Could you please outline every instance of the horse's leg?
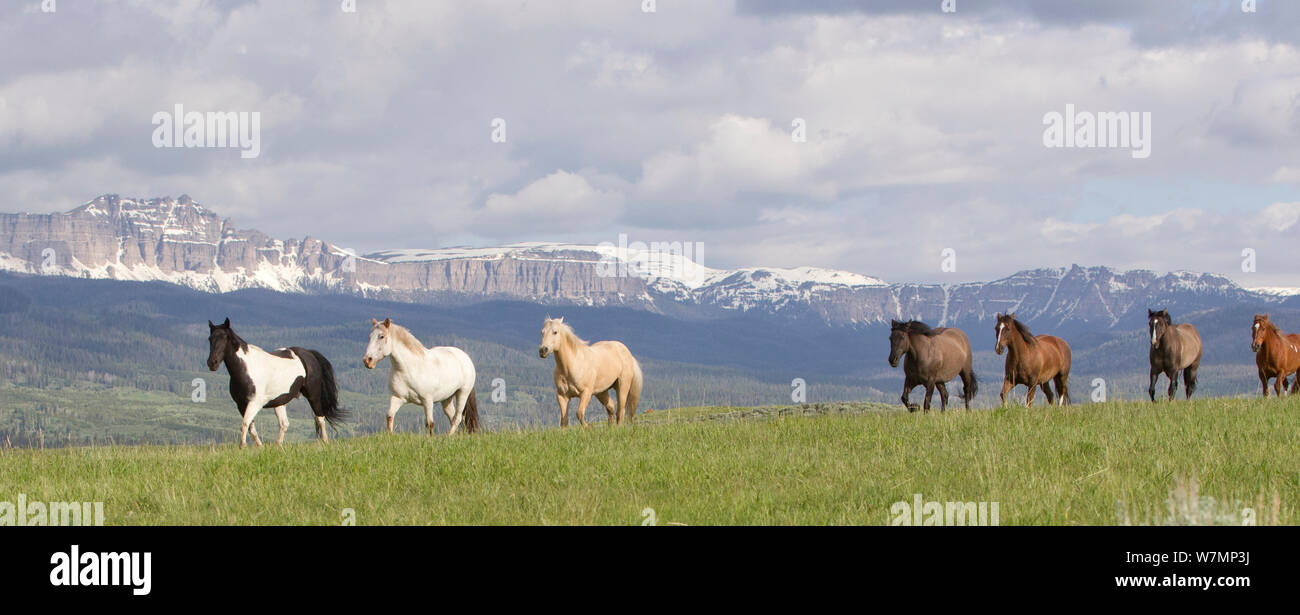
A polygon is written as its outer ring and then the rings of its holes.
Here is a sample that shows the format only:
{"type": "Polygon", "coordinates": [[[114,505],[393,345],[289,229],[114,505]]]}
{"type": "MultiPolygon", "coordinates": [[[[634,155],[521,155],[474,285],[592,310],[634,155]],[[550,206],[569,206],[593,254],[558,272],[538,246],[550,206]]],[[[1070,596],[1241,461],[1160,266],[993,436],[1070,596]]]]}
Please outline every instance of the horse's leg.
{"type": "Polygon", "coordinates": [[[1282,392],[1287,376],[1285,373],[1279,373],[1274,382],[1274,392],[1277,396],[1281,396],[1282,392]]]}
{"type": "Polygon", "coordinates": [[[568,414],[569,398],[561,394],[557,393],[556,396],[560,411],[560,427],[564,428],[568,426],[568,414]]]}
{"type": "Polygon", "coordinates": [[[329,439],[325,416],[320,415],[315,416],[316,428],[316,432],[320,440],[325,443],[328,443],[329,439]]]}
{"type": "Polygon", "coordinates": [[[276,443],[277,445],[282,447],[284,439],[288,426],[287,405],[282,405],[275,408],[275,411],[279,427],[276,443]]]}
{"type": "Polygon", "coordinates": [[[1155,402],[1156,385],[1157,385],[1159,376],[1161,372],[1160,369],[1153,365],[1150,372],[1150,383],[1148,391],[1151,401],[1155,402]]]}
{"type": "Polygon", "coordinates": [[[904,406],[910,413],[915,411],[909,400],[911,390],[920,384],[919,382],[914,380],[909,377],[905,376],[905,381],[903,391],[900,398],[904,406]]]}
{"type": "Polygon", "coordinates": [[[946,383],[942,382],[937,382],[936,386],[940,394],[941,406],[941,411],[946,411],[946,407],[948,402],[949,397],[948,393],[946,389],[946,383]]]}
{"type": "Polygon", "coordinates": [[[1038,387],[1032,384],[1028,386],[1028,391],[1026,399],[1026,407],[1033,407],[1033,400],[1036,394],[1038,387]]]}
{"type": "Polygon", "coordinates": [[[1001,405],[1006,406],[1007,397],[1008,393],[1012,390],[1013,386],[1010,380],[1004,378],[1002,389],[1000,395],[1001,405]]]}
{"type": "Polygon", "coordinates": [[[967,369],[961,373],[963,388],[962,397],[966,410],[969,410],[969,403],[974,399],[976,387],[975,380],[975,376],[972,369],[967,369]]]}
{"type": "Polygon", "coordinates": [[[608,390],[595,394],[595,396],[605,408],[607,412],[609,425],[614,425],[616,422],[615,413],[609,392],[608,390]]]}
{"type": "Polygon", "coordinates": [[[387,429],[390,434],[394,433],[394,426],[395,416],[400,408],[405,403],[403,399],[395,396],[390,396],[390,402],[387,414],[387,429]]]}
{"type": "Polygon", "coordinates": [[[458,394],[443,401],[442,405],[444,413],[447,417],[450,425],[448,435],[453,435],[459,423],[459,417],[457,411],[458,404],[457,400],[458,394]]]}
{"type": "Polygon", "coordinates": [[[1268,397],[1268,377],[1262,372],[1258,375],[1261,382],[1262,392],[1263,397],[1268,397]]]}
{"type": "MultiPolygon", "coordinates": [[[[455,414],[454,418],[449,416],[450,426],[449,435],[455,434],[458,428],[462,423],[464,419],[466,409],[468,405],[468,400],[473,388],[465,388],[458,392],[454,398],[455,402],[454,410],[455,414]]],[[[444,403],[444,411],[447,411],[446,405],[444,403]]]]}
{"type": "Polygon", "coordinates": [[[585,390],[580,393],[579,402],[576,415],[579,422],[584,428],[590,426],[585,420],[585,412],[593,394],[591,390],[585,390]]]}
{"type": "Polygon", "coordinates": [[[263,444],[258,433],[256,428],[255,423],[250,423],[249,429],[249,433],[252,437],[256,446],[261,447],[263,444]]]}
{"type": "Polygon", "coordinates": [[[435,402],[432,400],[426,400],[424,404],[426,427],[427,432],[429,436],[434,436],[436,424],[434,419],[433,410],[435,402]]]}
{"type": "Polygon", "coordinates": [[[1069,402],[1068,385],[1068,374],[1058,374],[1054,379],[1056,390],[1056,399],[1058,406],[1064,407],[1069,402]]]}
{"type": "Polygon", "coordinates": [[[1041,383],[1040,387],[1046,399],[1048,405],[1051,406],[1055,404],[1057,397],[1052,391],[1051,386],[1051,381],[1041,383]]]}
{"type": "Polygon", "coordinates": [[[1166,377],[1171,381],[1167,392],[1168,399],[1171,401],[1175,400],[1178,383],[1178,373],[1176,369],[1172,369],[1166,373],[1166,377]]]}
{"type": "Polygon", "coordinates": [[[617,424],[621,425],[627,417],[626,411],[629,395],[629,390],[632,385],[629,378],[629,382],[621,383],[617,386],[617,424]]]}
{"type": "Polygon", "coordinates": [[[1199,360],[1183,370],[1183,379],[1186,399],[1190,399],[1197,385],[1197,373],[1199,366],[1199,360]]]}
{"type": "Polygon", "coordinates": [[[935,386],[933,383],[924,383],[925,390],[924,403],[923,408],[924,412],[928,412],[931,407],[931,402],[935,386]]]}
{"type": "MultiPolygon", "coordinates": [[[[246,447],[247,437],[253,425],[254,418],[265,402],[266,400],[256,397],[247,402],[243,411],[241,421],[241,429],[240,448],[246,447]]],[[[260,440],[258,442],[260,446],[260,440]]]]}

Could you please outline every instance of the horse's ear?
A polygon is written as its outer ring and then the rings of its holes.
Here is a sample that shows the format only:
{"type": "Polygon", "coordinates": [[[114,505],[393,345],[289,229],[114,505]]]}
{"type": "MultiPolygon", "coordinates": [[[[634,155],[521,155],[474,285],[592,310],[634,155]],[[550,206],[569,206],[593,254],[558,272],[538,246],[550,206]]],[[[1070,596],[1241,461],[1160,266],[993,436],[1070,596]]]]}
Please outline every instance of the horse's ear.
{"type": "Polygon", "coordinates": [[[1009,312],[1006,316],[1014,320],[1015,318],[1016,313],[1014,312],[1009,312]]]}
{"type": "Polygon", "coordinates": [[[230,320],[228,316],[223,323],[222,327],[226,328],[230,328],[230,320]]]}
{"type": "Polygon", "coordinates": [[[563,323],[564,321],[564,317],[560,317],[556,319],[555,319],[557,323],[563,323]]]}
{"type": "Polygon", "coordinates": [[[208,320],[208,324],[210,329],[210,331],[215,330],[216,326],[213,324],[211,320],[208,320]]]}
{"type": "Polygon", "coordinates": [[[387,328],[391,326],[391,320],[390,318],[386,318],[383,322],[383,326],[387,328]]]}
{"type": "Polygon", "coordinates": [[[1155,312],[1149,308],[1148,309],[1148,316],[1150,317],[1155,315],[1157,313],[1155,312]]]}
{"type": "Polygon", "coordinates": [[[377,319],[373,318],[371,319],[372,323],[372,326],[377,325],[378,323],[377,319]]]}

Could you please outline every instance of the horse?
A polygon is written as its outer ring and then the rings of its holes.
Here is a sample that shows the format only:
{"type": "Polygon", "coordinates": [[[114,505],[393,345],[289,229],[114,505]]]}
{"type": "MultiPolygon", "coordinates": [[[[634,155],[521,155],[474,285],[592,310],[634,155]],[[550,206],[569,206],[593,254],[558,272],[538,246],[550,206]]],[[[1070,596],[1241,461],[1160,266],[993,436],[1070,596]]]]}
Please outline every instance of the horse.
{"type": "Polygon", "coordinates": [[[568,424],[568,407],[570,399],[578,397],[577,418],[584,428],[590,426],[585,420],[585,412],[591,397],[595,396],[606,409],[610,425],[621,425],[625,418],[631,423],[636,412],[643,384],[643,375],[640,365],[623,343],[616,341],[601,341],[590,345],[575,334],[571,326],[563,322],[563,318],[552,319],[547,318],[542,329],[538,355],[544,359],[553,353],[555,357],[554,381],[557,401],[560,409],[560,427],[565,428],[568,424]],[[617,391],[617,421],[610,393],[611,388],[617,391]]]}
{"type": "Polygon", "coordinates": [[[1173,324],[1167,310],[1153,311],[1148,308],[1148,317],[1150,337],[1150,384],[1148,392],[1152,402],[1156,401],[1156,385],[1159,377],[1163,372],[1170,381],[1167,393],[1169,401],[1175,399],[1178,381],[1178,372],[1182,370],[1182,376],[1185,387],[1185,398],[1190,399],[1197,385],[1197,373],[1202,356],[1202,341],[1196,328],[1190,324],[1173,324]]]}
{"type": "Polygon", "coordinates": [[[242,416],[240,447],[245,448],[249,433],[258,447],[263,445],[253,421],[260,408],[274,408],[280,428],[275,444],[282,446],[288,423],[285,405],[300,395],[307,399],[316,417],[316,432],[321,441],[328,442],[325,423],[335,428],[347,418],[348,411],[338,406],[336,384],[332,366],[326,358],[317,351],[298,347],[281,348],[268,352],[241,339],[231,328],[228,317],[220,326],[208,320],[210,352],[206,365],[214,372],[224,361],[230,378],[230,394],[242,416]]]}
{"type": "Polygon", "coordinates": [[[381,322],[372,318],[372,327],[368,344],[363,357],[363,365],[370,370],[385,357],[390,357],[391,368],[389,380],[390,400],[387,416],[387,430],[393,434],[395,414],[406,403],[418,404],[424,408],[426,430],[431,437],[434,433],[435,425],[433,411],[434,403],[440,403],[450,423],[449,435],[454,435],[463,422],[467,434],[479,431],[479,418],[475,392],[476,371],[471,359],[463,350],[453,347],[435,347],[426,349],[420,341],[405,328],[395,324],[388,318],[381,322]]]}
{"type": "Polygon", "coordinates": [[[1280,396],[1286,387],[1286,380],[1289,375],[1296,374],[1297,379],[1289,391],[1293,394],[1300,389],[1300,334],[1283,334],[1277,326],[1271,322],[1267,314],[1254,316],[1252,328],[1252,349],[1256,354],[1256,360],[1263,396],[1267,397],[1269,393],[1268,379],[1276,378],[1274,389],[1276,394],[1280,396]]]}
{"type": "Polygon", "coordinates": [[[941,411],[945,411],[949,398],[945,383],[960,375],[963,385],[962,399],[967,410],[977,391],[977,383],[972,364],[972,354],[968,337],[957,328],[940,328],[934,329],[919,321],[902,322],[892,319],[891,324],[889,365],[895,369],[902,357],[905,379],[901,401],[909,411],[915,411],[915,407],[909,403],[910,391],[918,385],[925,385],[924,411],[929,411],[934,388],[938,388],[941,400],[941,411]]]}
{"type": "Polygon", "coordinates": [[[1026,406],[1032,407],[1037,386],[1041,388],[1049,404],[1065,405],[1069,401],[1068,380],[1072,357],[1068,344],[1060,338],[1048,335],[1034,336],[1026,326],[1015,318],[1015,313],[1003,314],[997,313],[995,328],[995,352],[1000,355],[1007,351],[1004,380],[1000,396],[1002,404],[1006,403],[1007,394],[1017,385],[1027,385],[1026,406]],[[1049,385],[1055,381],[1056,392],[1055,399],[1049,385]]]}

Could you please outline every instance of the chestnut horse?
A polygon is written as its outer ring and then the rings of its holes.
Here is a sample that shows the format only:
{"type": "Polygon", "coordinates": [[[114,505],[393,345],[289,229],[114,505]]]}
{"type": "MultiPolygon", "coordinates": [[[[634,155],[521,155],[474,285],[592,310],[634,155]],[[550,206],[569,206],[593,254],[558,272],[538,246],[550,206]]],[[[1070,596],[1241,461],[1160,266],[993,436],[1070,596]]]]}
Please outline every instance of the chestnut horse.
{"type": "Polygon", "coordinates": [[[1008,393],[1017,385],[1027,385],[1026,405],[1032,407],[1037,386],[1041,388],[1049,404],[1063,405],[1069,401],[1068,380],[1071,363],[1071,351],[1065,341],[1057,337],[1048,335],[1034,336],[1024,324],[1015,319],[1014,312],[1004,315],[1000,313],[996,316],[995,333],[996,337],[995,352],[1000,356],[1005,349],[1008,354],[1005,366],[1005,374],[1001,394],[1001,402],[1005,405],[1008,393]],[[1049,386],[1054,380],[1056,389],[1055,396],[1049,386]]]}
{"type": "Polygon", "coordinates": [[[1268,397],[1269,379],[1276,378],[1274,389],[1279,396],[1286,387],[1286,378],[1292,374],[1297,374],[1297,384],[1292,385],[1291,392],[1295,393],[1300,386],[1300,334],[1283,334],[1275,324],[1270,321],[1267,314],[1256,314],[1252,327],[1252,348],[1256,353],[1256,360],[1263,396],[1268,397]]]}
{"type": "Polygon", "coordinates": [[[1181,371],[1185,387],[1185,397],[1190,399],[1197,385],[1197,373],[1202,356],[1202,343],[1198,332],[1192,324],[1173,324],[1167,310],[1153,311],[1149,309],[1148,314],[1150,338],[1150,376],[1149,397],[1155,402],[1156,386],[1160,374],[1164,373],[1170,382],[1167,393],[1169,401],[1176,397],[1178,379],[1178,372],[1181,371]]]}
{"type": "Polygon", "coordinates": [[[918,385],[925,385],[924,410],[929,412],[934,388],[938,388],[941,400],[941,411],[946,409],[949,398],[945,383],[960,375],[963,384],[962,399],[967,410],[977,391],[977,383],[972,364],[972,354],[968,337],[957,328],[940,328],[934,329],[919,321],[901,322],[893,319],[891,325],[889,365],[896,368],[902,357],[905,376],[904,386],[901,400],[910,412],[916,410],[909,402],[910,391],[918,385]]]}

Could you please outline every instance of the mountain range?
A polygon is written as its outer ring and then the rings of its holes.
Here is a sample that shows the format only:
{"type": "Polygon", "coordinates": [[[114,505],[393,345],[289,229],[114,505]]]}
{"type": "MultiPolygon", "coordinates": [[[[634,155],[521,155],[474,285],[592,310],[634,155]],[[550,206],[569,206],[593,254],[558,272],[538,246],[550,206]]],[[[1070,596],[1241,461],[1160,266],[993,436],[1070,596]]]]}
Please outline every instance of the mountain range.
{"type": "Polygon", "coordinates": [[[1215,273],[1132,271],[1077,266],[1026,270],[992,282],[936,283],[889,283],[876,277],[815,267],[714,269],[693,261],[690,245],[634,246],[527,243],[487,248],[394,249],[358,255],[320,238],[276,239],[256,230],[243,229],[187,196],[141,199],[105,194],[67,212],[50,214],[0,214],[0,270],[20,273],[134,281],[163,281],[215,294],[251,288],[310,294],[346,294],[365,298],[439,305],[457,305],[490,300],[527,301],[549,305],[619,306],[688,319],[710,319],[738,313],[753,313],[817,321],[834,326],[872,325],[916,317],[936,325],[969,326],[999,312],[1013,311],[1029,324],[1059,330],[1143,327],[1146,307],[1168,307],[1182,314],[1242,303],[1265,305],[1293,302],[1289,289],[1247,289],[1215,273]]]}

